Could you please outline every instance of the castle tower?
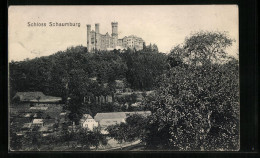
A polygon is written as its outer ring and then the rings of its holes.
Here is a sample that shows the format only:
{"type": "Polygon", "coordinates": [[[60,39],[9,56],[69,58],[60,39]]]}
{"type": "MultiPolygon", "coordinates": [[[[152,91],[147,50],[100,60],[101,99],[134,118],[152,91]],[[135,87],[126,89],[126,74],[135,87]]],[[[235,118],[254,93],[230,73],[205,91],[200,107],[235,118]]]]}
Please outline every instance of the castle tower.
{"type": "Polygon", "coordinates": [[[114,36],[118,36],[118,23],[117,22],[113,22],[111,23],[112,27],[112,38],[114,36]]]}
{"type": "Polygon", "coordinates": [[[96,23],[95,26],[95,30],[96,34],[97,34],[101,33],[99,31],[99,23],[96,23]]]}
{"type": "Polygon", "coordinates": [[[91,29],[91,25],[88,24],[87,27],[87,47],[90,52],[91,49],[91,37],[90,33],[91,29]]]}
{"type": "Polygon", "coordinates": [[[99,23],[96,23],[95,26],[95,48],[96,50],[100,50],[101,48],[101,43],[102,45],[101,40],[101,36],[99,30],[99,23]]]}
{"type": "Polygon", "coordinates": [[[112,27],[112,40],[113,38],[112,43],[112,47],[115,48],[116,48],[118,39],[118,22],[113,22],[111,23],[112,27]]]}

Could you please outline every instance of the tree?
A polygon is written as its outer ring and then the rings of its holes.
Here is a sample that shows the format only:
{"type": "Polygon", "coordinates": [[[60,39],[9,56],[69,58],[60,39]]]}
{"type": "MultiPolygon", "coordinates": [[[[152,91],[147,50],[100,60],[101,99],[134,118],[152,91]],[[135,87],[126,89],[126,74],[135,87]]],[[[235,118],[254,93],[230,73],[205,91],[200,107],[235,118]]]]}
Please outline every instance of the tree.
{"type": "Polygon", "coordinates": [[[176,46],[172,49],[170,55],[169,53],[167,61],[169,65],[169,67],[172,67],[179,66],[181,63],[182,65],[186,54],[184,48],[182,46],[178,45],[176,46]]]}
{"type": "Polygon", "coordinates": [[[239,146],[239,118],[238,65],[237,59],[228,59],[225,52],[223,51],[226,46],[231,45],[229,38],[220,33],[199,33],[186,39],[185,47],[181,48],[175,48],[170,57],[176,61],[180,60],[180,63],[170,63],[171,67],[169,71],[161,76],[160,86],[157,90],[157,94],[154,99],[148,101],[152,114],[149,123],[149,132],[146,139],[148,145],[156,145],[164,149],[185,150],[237,150],[239,146]],[[227,60],[229,62],[219,64],[220,58],[227,60]],[[186,56],[181,54],[179,59],[174,59],[179,53],[187,53],[186,56]],[[189,64],[185,59],[191,59],[189,64]],[[195,59],[192,55],[195,54],[195,59]]]}
{"type": "Polygon", "coordinates": [[[37,131],[37,128],[34,132],[34,129],[32,132],[28,132],[25,134],[25,138],[24,140],[28,146],[34,148],[31,150],[40,150],[40,148],[42,144],[42,138],[41,133],[37,131]]]}
{"type": "Polygon", "coordinates": [[[126,123],[128,127],[127,138],[128,141],[132,141],[138,139],[142,139],[140,140],[144,141],[144,137],[146,136],[147,132],[147,127],[149,120],[149,118],[138,114],[133,114],[126,118],[126,123]]]}
{"type": "Polygon", "coordinates": [[[125,123],[119,123],[121,124],[112,125],[108,126],[107,129],[108,132],[110,137],[114,138],[117,142],[118,141],[121,145],[123,141],[127,141],[127,133],[129,129],[128,128],[127,124],[125,123]]]}
{"type": "Polygon", "coordinates": [[[84,112],[84,98],[88,93],[88,89],[90,81],[84,71],[85,70],[79,69],[81,70],[72,70],[70,73],[69,89],[69,95],[71,99],[69,101],[68,106],[68,110],[70,110],[69,118],[77,124],[82,116],[82,115],[84,112]]]}
{"type": "Polygon", "coordinates": [[[62,125],[61,138],[61,142],[63,142],[67,143],[68,148],[70,146],[70,142],[72,139],[72,135],[69,131],[68,128],[68,124],[67,123],[63,123],[62,125]]]}
{"type": "Polygon", "coordinates": [[[234,41],[230,38],[228,36],[226,32],[198,32],[185,39],[184,45],[183,43],[184,55],[183,54],[182,57],[186,56],[186,62],[197,65],[205,64],[218,63],[227,58],[227,54],[225,50],[227,47],[231,46],[234,41]]]}
{"type": "Polygon", "coordinates": [[[93,146],[97,149],[99,145],[106,145],[107,143],[106,137],[102,135],[98,129],[94,129],[94,131],[90,131],[87,129],[85,129],[81,128],[76,134],[76,139],[81,145],[83,149],[90,149],[91,146],[93,146]]]}
{"type": "Polygon", "coordinates": [[[134,114],[126,118],[126,121],[127,122],[114,125],[111,125],[107,127],[108,132],[110,137],[114,138],[116,140],[121,144],[123,141],[127,141],[129,142],[138,139],[144,140],[145,135],[146,137],[147,130],[148,118],[138,114],[134,114]]]}
{"type": "Polygon", "coordinates": [[[160,76],[166,68],[166,62],[167,58],[165,54],[160,53],[150,52],[140,51],[134,52],[136,53],[123,54],[124,60],[126,61],[128,69],[127,70],[126,75],[126,79],[132,89],[137,90],[149,90],[153,89],[156,85],[156,78],[160,76]]]}

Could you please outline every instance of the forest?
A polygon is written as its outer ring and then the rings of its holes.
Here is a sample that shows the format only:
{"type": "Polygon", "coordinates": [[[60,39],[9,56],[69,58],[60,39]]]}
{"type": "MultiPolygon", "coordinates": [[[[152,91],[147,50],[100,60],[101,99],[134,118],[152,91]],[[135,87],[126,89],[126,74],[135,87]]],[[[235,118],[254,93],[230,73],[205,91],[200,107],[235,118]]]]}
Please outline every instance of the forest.
{"type": "MultiPolygon", "coordinates": [[[[60,51],[52,55],[44,57],[37,58],[30,60],[29,59],[17,62],[12,61],[9,65],[10,75],[11,97],[18,91],[41,91],[45,93],[43,94],[64,97],[68,88],[74,86],[73,84],[74,78],[79,85],[80,83],[80,79],[84,80],[85,84],[89,83],[91,78],[96,77],[99,84],[104,83],[112,83],[116,80],[125,80],[129,87],[135,90],[153,90],[156,86],[156,79],[166,70],[167,66],[166,59],[167,61],[167,55],[154,51],[144,50],[138,51],[126,50],[123,54],[116,50],[112,51],[99,51],[95,53],[89,53],[86,47],[80,46],[72,47],[64,51],[60,51]]],[[[100,92],[92,92],[95,93],[102,93],[100,89],[100,92]]]]}

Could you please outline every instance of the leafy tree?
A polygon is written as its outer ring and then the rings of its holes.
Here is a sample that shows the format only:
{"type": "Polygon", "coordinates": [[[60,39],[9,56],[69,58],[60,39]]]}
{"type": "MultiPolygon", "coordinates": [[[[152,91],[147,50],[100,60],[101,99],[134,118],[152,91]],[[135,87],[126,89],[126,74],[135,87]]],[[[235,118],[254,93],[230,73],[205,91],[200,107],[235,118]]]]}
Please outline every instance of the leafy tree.
{"type": "Polygon", "coordinates": [[[127,136],[128,128],[126,124],[124,123],[119,123],[121,124],[112,125],[107,127],[107,131],[109,132],[109,136],[113,138],[119,142],[121,145],[123,141],[127,141],[127,136]]]}
{"type": "Polygon", "coordinates": [[[179,61],[181,57],[181,61],[189,64],[202,65],[214,63],[220,63],[227,59],[227,57],[226,48],[232,45],[233,40],[232,39],[228,37],[227,33],[223,32],[205,32],[201,31],[203,32],[198,32],[194,34],[187,38],[182,46],[179,45],[174,48],[171,52],[171,54],[174,58],[175,59],[179,61]]]}
{"type": "Polygon", "coordinates": [[[144,139],[147,133],[147,130],[148,118],[138,114],[134,114],[126,118],[126,121],[127,122],[114,125],[111,125],[107,127],[108,133],[109,131],[109,136],[113,138],[119,142],[120,144],[124,141],[133,141],[137,139],[145,140],[144,139]]]}
{"type": "Polygon", "coordinates": [[[69,118],[74,121],[75,121],[77,125],[84,112],[84,106],[83,101],[84,103],[84,98],[88,92],[89,80],[87,76],[82,69],[80,70],[72,70],[70,74],[69,87],[69,95],[71,99],[70,99],[68,108],[70,111],[69,118]]]}
{"type": "Polygon", "coordinates": [[[40,150],[40,148],[42,144],[42,138],[41,133],[37,131],[32,131],[34,132],[27,132],[25,136],[26,138],[24,140],[29,147],[33,147],[32,151],[33,150],[40,150]]]}
{"type": "Polygon", "coordinates": [[[127,54],[127,53],[122,54],[123,57],[127,64],[128,69],[126,73],[126,78],[132,89],[137,90],[150,90],[154,88],[156,84],[156,78],[160,76],[166,68],[166,59],[167,59],[166,55],[165,55],[161,53],[148,52],[138,51],[139,52],[131,53],[131,52],[127,54]]]}
{"type": "Polygon", "coordinates": [[[183,50],[177,47],[170,56],[171,67],[169,71],[161,76],[160,86],[154,99],[148,101],[152,114],[148,127],[150,132],[146,138],[147,144],[152,147],[155,143],[158,147],[179,150],[237,150],[239,146],[239,119],[238,64],[237,59],[228,59],[224,50],[226,46],[231,45],[229,38],[220,33],[198,33],[187,39],[183,50]],[[188,62],[181,53],[178,59],[174,59],[174,55],[179,54],[175,52],[186,53],[187,50],[187,57],[192,62],[188,62]],[[216,61],[220,61],[218,57],[229,61],[223,64],[216,61]],[[195,58],[192,56],[195,52],[195,58]],[[174,60],[180,62],[174,62],[174,60]]]}
{"type": "Polygon", "coordinates": [[[126,123],[128,127],[129,130],[127,134],[127,140],[130,141],[138,139],[144,140],[145,137],[147,133],[147,129],[148,123],[149,118],[143,116],[138,114],[134,114],[126,118],[126,123]]]}
{"type": "Polygon", "coordinates": [[[100,130],[95,129],[94,131],[90,131],[87,129],[85,129],[81,128],[76,134],[76,139],[81,145],[83,149],[90,149],[91,146],[95,146],[96,148],[97,149],[99,145],[106,145],[107,143],[106,137],[101,134],[100,131],[100,130]]]}

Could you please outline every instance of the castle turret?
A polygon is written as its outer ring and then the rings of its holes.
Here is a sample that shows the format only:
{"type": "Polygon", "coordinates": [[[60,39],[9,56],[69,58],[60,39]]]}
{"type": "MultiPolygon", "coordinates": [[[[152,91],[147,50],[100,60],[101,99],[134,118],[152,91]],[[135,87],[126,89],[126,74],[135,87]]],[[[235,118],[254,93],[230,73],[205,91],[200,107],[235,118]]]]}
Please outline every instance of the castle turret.
{"type": "Polygon", "coordinates": [[[117,22],[113,22],[111,23],[112,27],[112,47],[115,48],[116,48],[118,40],[118,23],[117,22]]]}
{"type": "Polygon", "coordinates": [[[90,33],[91,29],[91,25],[88,24],[87,27],[87,47],[90,52],[91,49],[91,37],[90,33]]]}
{"type": "Polygon", "coordinates": [[[99,23],[96,23],[95,26],[95,30],[96,34],[97,34],[101,33],[99,31],[99,23]]]}
{"type": "Polygon", "coordinates": [[[118,36],[118,23],[117,22],[113,22],[111,23],[112,27],[112,38],[114,36],[118,36]]]}

